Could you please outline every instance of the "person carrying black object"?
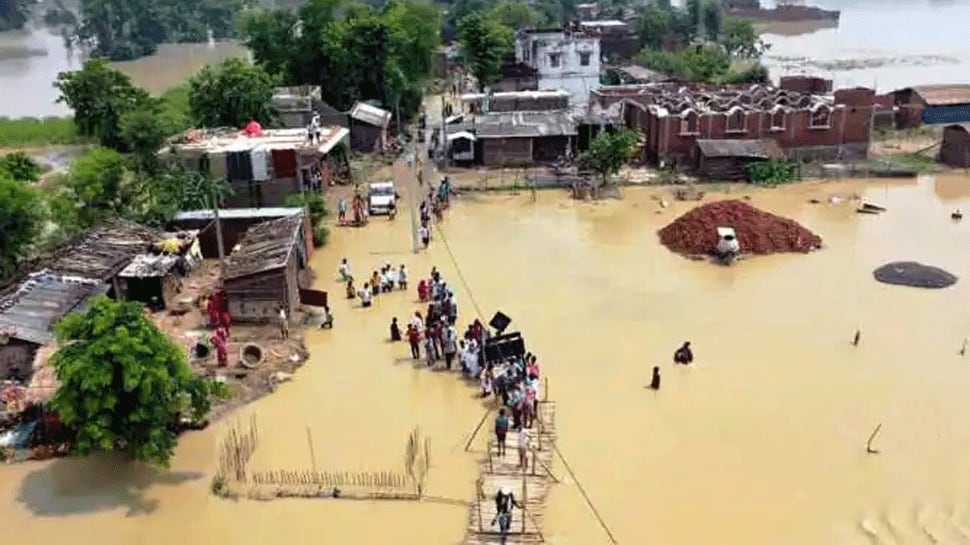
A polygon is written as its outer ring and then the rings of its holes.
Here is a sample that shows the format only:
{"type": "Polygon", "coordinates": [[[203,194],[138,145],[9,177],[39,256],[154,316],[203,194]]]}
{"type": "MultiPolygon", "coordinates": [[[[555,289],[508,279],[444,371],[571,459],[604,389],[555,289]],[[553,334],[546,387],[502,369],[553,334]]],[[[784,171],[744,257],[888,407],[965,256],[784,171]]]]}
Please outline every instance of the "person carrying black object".
{"type": "Polygon", "coordinates": [[[680,348],[675,351],[674,356],[674,360],[675,364],[679,364],[688,365],[693,362],[693,355],[690,346],[691,343],[688,341],[683,344],[680,348]]]}
{"type": "Polygon", "coordinates": [[[491,524],[493,525],[498,524],[503,545],[507,542],[507,536],[512,524],[512,512],[513,508],[523,509],[523,506],[515,499],[514,495],[509,487],[503,486],[495,496],[496,515],[491,524]]]}

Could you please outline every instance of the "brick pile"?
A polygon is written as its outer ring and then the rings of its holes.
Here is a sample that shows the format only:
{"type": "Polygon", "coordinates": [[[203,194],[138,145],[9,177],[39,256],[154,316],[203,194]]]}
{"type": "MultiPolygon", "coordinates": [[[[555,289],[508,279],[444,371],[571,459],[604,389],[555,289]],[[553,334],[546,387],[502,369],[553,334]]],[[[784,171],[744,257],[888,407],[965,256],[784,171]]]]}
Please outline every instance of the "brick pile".
{"type": "Polygon", "coordinates": [[[821,247],[822,238],[792,220],[762,211],[742,201],[736,200],[724,200],[701,205],[686,213],[659,231],[660,242],[676,253],[688,255],[702,255],[712,253],[719,240],[716,227],[730,227],[735,229],[742,253],[763,255],[776,253],[793,252],[807,253],[821,247]]]}

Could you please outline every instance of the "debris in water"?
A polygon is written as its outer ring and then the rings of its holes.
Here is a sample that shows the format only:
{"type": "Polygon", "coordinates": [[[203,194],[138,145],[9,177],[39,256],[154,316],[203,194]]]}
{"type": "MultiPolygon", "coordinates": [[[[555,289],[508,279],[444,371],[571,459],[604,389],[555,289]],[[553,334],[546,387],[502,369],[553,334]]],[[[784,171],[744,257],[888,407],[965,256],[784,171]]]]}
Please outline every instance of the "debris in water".
{"type": "Polygon", "coordinates": [[[951,286],[957,282],[958,277],[940,268],[925,265],[915,262],[893,262],[882,266],[873,271],[873,275],[877,281],[888,284],[913,287],[937,289],[951,286]]]}

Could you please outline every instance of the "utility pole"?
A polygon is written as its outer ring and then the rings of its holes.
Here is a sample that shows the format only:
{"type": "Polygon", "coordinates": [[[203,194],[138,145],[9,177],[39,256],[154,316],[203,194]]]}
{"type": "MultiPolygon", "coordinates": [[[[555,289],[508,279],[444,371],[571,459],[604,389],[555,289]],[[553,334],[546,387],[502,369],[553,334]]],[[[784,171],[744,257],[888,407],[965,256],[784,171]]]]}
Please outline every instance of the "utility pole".
{"type": "Polygon", "coordinates": [[[409,186],[408,190],[411,221],[412,249],[416,255],[419,251],[419,245],[417,233],[418,223],[416,206],[415,193],[418,189],[417,185],[417,147],[416,142],[412,142],[410,156],[407,162],[408,172],[408,182],[409,186]]]}
{"type": "Polygon", "coordinates": [[[219,280],[221,284],[225,277],[225,252],[223,236],[221,222],[219,214],[219,204],[216,198],[215,188],[210,183],[210,197],[216,230],[217,244],[219,260],[219,280]]]}

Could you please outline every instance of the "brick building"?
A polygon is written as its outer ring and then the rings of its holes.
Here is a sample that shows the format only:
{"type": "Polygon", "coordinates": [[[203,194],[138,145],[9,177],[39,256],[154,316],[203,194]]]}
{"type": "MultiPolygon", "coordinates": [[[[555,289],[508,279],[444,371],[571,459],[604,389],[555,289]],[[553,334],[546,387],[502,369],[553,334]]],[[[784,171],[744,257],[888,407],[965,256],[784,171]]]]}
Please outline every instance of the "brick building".
{"type": "Polygon", "coordinates": [[[696,161],[696,140],[727,140],[772,139],[792,159],[823,159],[863,157],[867,154],[870,136],[874,91],[864,88],[842,89],[830,96],[806,94],[758,85],[735,88],[686,88],[667,84],[603,87],[593,92],[591,110],[608,110],[620,103],[620,116],[625,126],[643,132],[643,160],[654,163],[669,162],[688,164],[696,161]]]}

